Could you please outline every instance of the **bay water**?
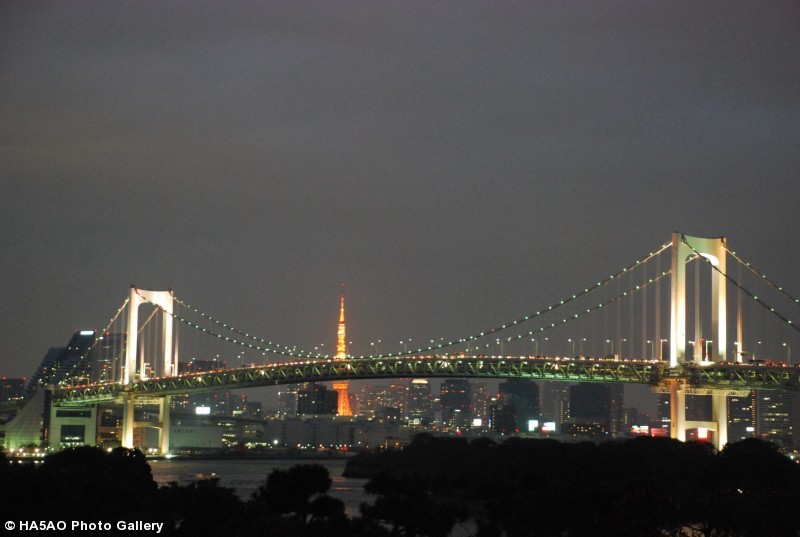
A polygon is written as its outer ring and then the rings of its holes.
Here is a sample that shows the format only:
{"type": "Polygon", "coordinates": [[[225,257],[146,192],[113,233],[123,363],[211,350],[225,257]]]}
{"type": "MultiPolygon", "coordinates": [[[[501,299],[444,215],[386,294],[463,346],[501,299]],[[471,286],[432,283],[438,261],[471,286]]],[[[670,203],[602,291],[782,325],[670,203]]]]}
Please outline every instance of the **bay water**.
{"type": "Polygon", "coordinates": [[[362,478],[346,478],[342,475],[347,460],[335,459],[291,460],[238,460],[230,459],[208,460],[165,459],[163,460],[148,460],[154,479],[159,486],[175,482],[181,485],[187,485],[187,477],[193,474],[207,474],[215,473],[219,478],[218,485],[234,489],[240,500],[247,501],[260,485],[264,484],[269,473],[274,469],[286,469],[297,464],[318,464],[327,468],[333,483],[328,495],[343,500],[348,516],[359,515],[359,504],[371,501],[371,497],[365,493],[363,487],[367,480],[362,478]]]}

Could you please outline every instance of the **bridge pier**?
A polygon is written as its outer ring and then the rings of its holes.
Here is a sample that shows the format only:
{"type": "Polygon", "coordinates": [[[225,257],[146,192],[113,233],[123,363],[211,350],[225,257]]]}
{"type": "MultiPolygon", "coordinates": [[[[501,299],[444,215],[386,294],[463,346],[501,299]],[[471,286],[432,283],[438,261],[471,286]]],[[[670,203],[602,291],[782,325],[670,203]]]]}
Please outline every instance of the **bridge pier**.
{"type": "Polygon", "coordinates": [[[727,406],[727,394],[720,394],[714,393],[711,395],[712,399],[712,421],[716,422],[717,428],[715,436],[715,445],[717,450],[721,450],[728,442],[727,427],[728,423],[727,406]]]}
{"type": "Polygon", "coordinates": [[[169,429],[171,425],[170,414],[170,397],[168,395],[157,397],[157,402],[159,409],[158,421],[152,422],[148,421],[142,422],[135,422],[135,414],[136,398],[131,394],[127,394],[124,399],[124,408],[122,424],[122,433],[121,443],[122,447],[132,449],[139,446],[134,446],[134,431],[136,427],[155,427],[159,429],[159,436],[158,445],[160,454],[165,455],[169,453],[170,435],[169,429]]]}
{"type": "Polygon", "coordinates": [[[712,421],[686,421],[686,384],[684,379],[668,380],[669,387],[670,401],[671,438],[685,442],[687,429],[702,427],[714,431],[714,443],[717,450],[722,450],[728,441],[727,392],[707,394],[712,398],[712,421]]]}
{"type": "Polygon", "coordinates": [[[170,396],[165,396],[160,399],[159,406],[160,434],[159,435],[159,450],[162,455],[167,455],[169,452],[170,430],[170,396]]]}
{"type": "Polygon", "coordinates": [[[124,404],[122,424],[121,447],[132,449],[133,445],[134,425],[135,399],[132,394],[126,394],[124,397],[124,404]]]}
{"type": "Polygon", "coordinates": [[[686,441],[686,422],[685,418],[686,402],[686,391],[685,382],[681,380],[673,380],[669,382],[670,406],[670,426],[671,438],[684,442],[686,441]]]}

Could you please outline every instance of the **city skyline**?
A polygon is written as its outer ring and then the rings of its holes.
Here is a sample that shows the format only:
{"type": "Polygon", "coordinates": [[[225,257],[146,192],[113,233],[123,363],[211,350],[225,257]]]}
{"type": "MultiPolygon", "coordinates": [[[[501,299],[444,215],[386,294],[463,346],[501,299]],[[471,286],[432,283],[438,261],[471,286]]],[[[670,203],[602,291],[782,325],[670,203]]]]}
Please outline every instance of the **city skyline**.
{"type": "Polygon", "coordinates": [[[341,281],[348,282],[349,338],[363,355],[379,340],[382,352],[402,351],[404,342],[459,338],[494,326],[569,295],[666,242],[674,229],[700,236],[728,235],[731,247],[782,285],[797,291],[794,201],[799,198],[800,80],[791,51],[800,48],[797,5],[775,2],[763,7],[741,2],[724,6],[561,5],[491,6],[469,2],[450,9],[443,5],[255,5],[226,7],[200,1],[192,9],[158,4],[114,7],[82,2],[33,6],[11,1],[0,12],[0,82],[6,91],[0,161],[0,242],[4,288],[0,317],[6,342],[0,355],[0,373],[10,377],[29,377],[47,350],[68,340],[75,329],[101,329],[133,283],[147,289],[171,289],[232,324],[290,346],[333,348],[330,319],[341,281]]]}

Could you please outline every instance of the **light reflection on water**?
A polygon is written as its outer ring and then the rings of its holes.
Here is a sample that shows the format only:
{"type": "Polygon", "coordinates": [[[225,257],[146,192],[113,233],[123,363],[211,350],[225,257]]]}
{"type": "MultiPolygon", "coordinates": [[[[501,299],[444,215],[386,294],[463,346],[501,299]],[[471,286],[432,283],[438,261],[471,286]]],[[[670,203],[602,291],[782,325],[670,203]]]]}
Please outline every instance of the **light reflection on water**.
{"type": "Polygon", "coordinates": [[[190,474],[207,474],[214,473],[219,476],[219,485],[234,489],[240,499],[247,501],[258,487],[264,484],[269,473],[276,468],[285,469],[298,464],[319,464],[328,469],[333,482],[329,494],[343,501],[348,515],[354,516],[359,514],[359,504],[371,501],[371,497],[364,492],[363,487],[368,479],[346,478],[342,476],[346,464],[346,460],[194,460],[173,460],[148,460],[154,480],[160,485],[166,485],[172,481],[185,486],[184,478],[190,474]]]}

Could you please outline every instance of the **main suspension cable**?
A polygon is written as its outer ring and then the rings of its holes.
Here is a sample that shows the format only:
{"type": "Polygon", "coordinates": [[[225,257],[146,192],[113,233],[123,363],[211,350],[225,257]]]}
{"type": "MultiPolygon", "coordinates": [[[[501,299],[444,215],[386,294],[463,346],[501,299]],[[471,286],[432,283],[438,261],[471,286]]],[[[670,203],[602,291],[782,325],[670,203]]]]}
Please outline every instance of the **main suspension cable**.
{"type": "Polygon", "coordinates": [[[711,260],[702,255],[687,241],[685,237],[682,237],[682,241],[699,257],[702,257],[712,268],[714,270],[723,276],[737,287],[774,315],[789,325],[793,330],[800,332],[800,328],[792,321],[777,311],[771,306],[757,296],[718,268],[711,260]]]}
{"type": "Polygon", "coordinates": [[[745,261],[734,252],[729,249],[726,244],[725,249],[730,255],[754,274],[761,278],[764,281],[773,288],[790,299],[796,304],[800,305],[800,299],[794,297],[770,279],[764,274],[751,265],[750,263],[745,261]]]}

